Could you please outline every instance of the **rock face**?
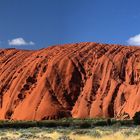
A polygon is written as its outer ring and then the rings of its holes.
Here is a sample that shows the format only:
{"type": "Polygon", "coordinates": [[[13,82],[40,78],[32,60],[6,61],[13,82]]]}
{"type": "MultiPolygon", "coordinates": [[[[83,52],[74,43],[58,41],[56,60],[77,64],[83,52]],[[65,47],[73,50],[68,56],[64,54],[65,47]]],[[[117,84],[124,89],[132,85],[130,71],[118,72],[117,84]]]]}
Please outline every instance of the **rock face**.
{"type": "Polygon", "coordinates": [[[127,47],[123,46],[94,43],[81,43],[77,44],[70,44],[58,46],[54,46],[36,51],[32,51],[11,49],[1,49],[0,52],[0,119],[27,120],[57,119],[62,117],[85,118],[103,117],[128,118],[132,118],[135,112],[140,111],[140,48],[136,47],[127,47]]]}

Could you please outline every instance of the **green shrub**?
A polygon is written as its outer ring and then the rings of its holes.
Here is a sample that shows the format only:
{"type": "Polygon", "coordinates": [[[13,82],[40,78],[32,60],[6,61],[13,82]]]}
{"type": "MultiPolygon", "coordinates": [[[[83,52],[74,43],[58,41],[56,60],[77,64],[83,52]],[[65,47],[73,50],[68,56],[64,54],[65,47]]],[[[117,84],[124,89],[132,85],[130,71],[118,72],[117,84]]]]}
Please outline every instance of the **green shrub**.
{"type": "Polygon", "coordinates": [[[80,125],[80,128],[87,128],[91,127],[91,124],[87,122],[84,122],[78,125],[80,125]]]}
{"type": "Polygon", "coordinates": [[[108,126],[109,125],[110,127],[111,123],[111,119],[109,117],[106,122],[108,126]]]}
{"type": "Polygon", "coordinates": [[[133,118],[134,124],[139,125],[140,125],[140,112],[136,112],[133,118]]]}

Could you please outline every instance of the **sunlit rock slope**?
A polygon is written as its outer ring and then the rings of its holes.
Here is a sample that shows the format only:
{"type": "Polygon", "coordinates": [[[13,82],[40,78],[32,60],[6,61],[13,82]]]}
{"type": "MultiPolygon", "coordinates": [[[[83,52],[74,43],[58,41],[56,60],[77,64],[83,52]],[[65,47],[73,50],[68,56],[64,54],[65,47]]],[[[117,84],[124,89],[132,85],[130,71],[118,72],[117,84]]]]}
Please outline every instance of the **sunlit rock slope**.
{"type": "Polygon", "coordinates": [[[27,120],[57,119],[64,117],[82,118],[103,117],[128,118],[132,118],[135,112],[140,110],[140,48],[116,45],[112,45],[95,43],[79,43],[75,44],[69,44],[49,47],[47,48],[35,51],[11,49],[1,49],[0,52],[0,119],[27,120]]]}

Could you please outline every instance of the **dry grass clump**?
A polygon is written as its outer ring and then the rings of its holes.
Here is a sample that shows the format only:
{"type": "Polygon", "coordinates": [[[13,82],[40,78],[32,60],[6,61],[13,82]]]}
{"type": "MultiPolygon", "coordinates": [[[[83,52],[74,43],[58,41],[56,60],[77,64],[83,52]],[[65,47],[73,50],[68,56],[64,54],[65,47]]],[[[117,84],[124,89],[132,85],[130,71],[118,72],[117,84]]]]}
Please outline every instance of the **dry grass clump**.
{"type": "Polygon", "coordinates": [[[1,129],[0,132],[0,140],[127,140],[140,140],[140,131],[139,126],[126,127],[118,126],[119,127],[111,126],[105,127],[98,127],[87,129],[88,128],[84,129],[62,128],[40,128],[35,127],[26,129],[1,129]]]}

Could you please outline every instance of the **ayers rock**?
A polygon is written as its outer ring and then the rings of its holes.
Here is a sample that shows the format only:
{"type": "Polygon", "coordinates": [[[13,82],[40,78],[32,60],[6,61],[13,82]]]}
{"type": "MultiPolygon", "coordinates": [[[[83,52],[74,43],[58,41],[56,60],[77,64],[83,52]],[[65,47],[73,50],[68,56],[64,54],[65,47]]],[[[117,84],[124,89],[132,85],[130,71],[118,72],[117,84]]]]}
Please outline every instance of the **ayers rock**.
{"type": "Polygon", "coordinates": [[[86,42],[88,43],[67,44],[65,45],[55,46],[35,51],[12,49],[1,49],[0,52],[0,119],[23,120],[32,120],[55,119],[64,117],[83,118],[106,117],[125,118],[132,118],[137,111],[140,111],[140,48],[127,46],[92,43],[86,42]]]}

